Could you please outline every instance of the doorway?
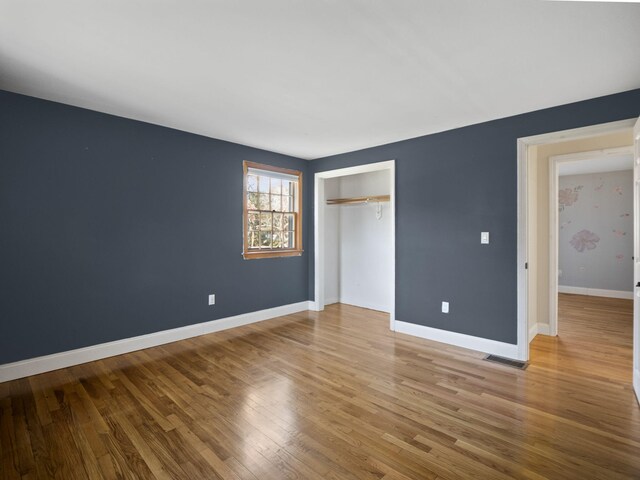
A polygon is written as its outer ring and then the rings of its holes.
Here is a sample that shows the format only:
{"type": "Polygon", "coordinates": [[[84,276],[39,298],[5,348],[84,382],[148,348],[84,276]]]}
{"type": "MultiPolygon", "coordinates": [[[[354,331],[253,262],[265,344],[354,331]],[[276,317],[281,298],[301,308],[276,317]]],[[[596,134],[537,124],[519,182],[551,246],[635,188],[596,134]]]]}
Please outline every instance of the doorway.
{"type": "MultiPolygon", "coordinates": [[[[629,146],[554,156],[549,157],[550,202],[549,223],[550,240],[549,247],[549,336],[560,336],[555,341],[555,357],[570,358],[572,370],[582,375],[595,375],[630,384],[632,378],[633,328],[633,255],[634,239],[633,216],[633,149],[629,146]]],[[[536,338],[533,348],[547,344],[544,339],[536,338]]],[[[550,356],[542,354],[538,359],[548,360],[550,356]]]]}
{"type": "Polygon", "coordinates": [[[613,148],[562,155],[554,155],[549,158],[549,190],[550,194],[549,227],[550,236],[549,249],[549,335],[558,335],[558,294],[582,295],[606,298],[633,299],[633,248],[634,242],[633,213],[633,146],[613,148]]]}
{"type": "Polygon", "coordinates": [[[315,256],[314,261],[315,299],[314,308],[319,311],[323,310],[326,304],[345,299],[348,303],[389,312],[389,325],[391,330],[395,330],[395,160],[387,161],[316,173],[314,179],[315,194],[314,203],[314,234],[315,256]],[[335,245],[339,240],[327,235],[329,231],[335,230],[340,221],[335,214],[338,208],[351,209],[340,213],[351,218],[343,220],[343,237],[347,239],[344,248],[349,248],[352,253],[349,257],[349,262],[340,262],[339,248],[335,245]],[[356,243],[367,238],[367,232],[361,231],[364,226],[372,238],[383,233],[389,240],[368,242],[364,251],[356,243]],[[385,259],[385,266],[375,265],[376,253],[385,259]],[[346,284],[331,282],[330,278],[339,278],[346,284]],[[353,210],[359,206],[366,208],[362,211],[353,210]],[[368,262],[366,257],[358,258],[364,255],[370,255],[368,262]],[[371,284],[372,277],[376,280],[375,285],[371,284]],[[380,232],[381,227],[389,230],[380,232]]]}
{"type": "MultiPolygon", "coordinates": [[[[518,139],[518,354],[521,359],[529,359],[529,341],[539,333],[551,339],[557,332],[557,321],[552,325],[557,306],[551,293],[550,285],[557,280],[558,270],[549,264],[555,248],[549,241],[553,233],[549,229],[550,204],[555,201],[551,193],[550,183],[554,181],[549,168],[553,163],[548,157],[580,152],[601,151],[611,148],[626,147],[635,143],[633,158],[633,172],[634,178],[632,186],[634,207],[629,214],[633,216],[634,258],[633,262],[634,280],[632,285],[640,280],[640,249],[637,232],[639,223],[638,215],[640,154],[637,149],[640,138],[640,123],[636,124],[637,118],[621,121],[518,139]],[[600,144],[606,139],[605,146],[600,144]]],[[[638,297],[634,295],[632,348],[633,358],[633,381],[637,396],[640,391],[640,338],[638,297]]],[[[588,249],[595,239],[584,232],[575,242],[578,247],[588,249]]],[[[640,291],[637,286],[633,293],[640,291]]],[[[610,232],[615,235],[622,232],[610,232]]]]}

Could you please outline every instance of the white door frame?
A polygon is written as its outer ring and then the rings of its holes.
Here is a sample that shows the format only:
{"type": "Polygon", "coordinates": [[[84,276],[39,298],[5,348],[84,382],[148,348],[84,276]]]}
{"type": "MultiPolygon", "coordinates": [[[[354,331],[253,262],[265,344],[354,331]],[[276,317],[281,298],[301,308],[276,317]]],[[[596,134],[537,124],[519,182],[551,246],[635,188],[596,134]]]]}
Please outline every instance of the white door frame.
{"type": "Polygon", "coordinates": [[[517,139],[517,186],[518,190],[517,201],[517,333],[518,359],[525,361],[529,359],[528,319],[527,270],[528,225],[527,210],[528,195],[527,184],[528,151],[530,146],[563,142],[594,136],[619,132],[633,128],[636,118],[567,130],[520,138],[517,139]]]}
{"type": "Polygon", "coordinates": [[[610,148],[584,152],[552,156],[549,159],[549,240],[549,335],[554,336],[558,334],[558,256],[558,238],[559,234],[558,217],[559,202],[558,197],[558,186],[560,165],[594,159],[611,157],[623,155],[628,155],[633,158],[633,145],[622,147],[610,148]]]}
{"type": "Polygon", "coordinates": [[[633,326],[633,387],[638,401],[640,404],[640,118],[638,118],[634,126],[633,134],[634,152],[634,255],[634,303],[633,326]]]}
{"type": "Polygon", "coordinates": [[[390,322],[390,329],[395,331],[395,266],[396,262],[395,247],[395,160],[386,161],[320,172],[316,173],[314,177],[314,266],[315,298],[313,305],[314,310],[319,311],[323,310],[325,305],[325,290],[324,285],[325,279],[324,262],[325,254],[324,235],[326,202],[324,184],[325,179],[384,170],[389,172],[390,209],[392,234],[391,239],[391,249],[392,257],[389,287],[391,291],[390,322]]]}

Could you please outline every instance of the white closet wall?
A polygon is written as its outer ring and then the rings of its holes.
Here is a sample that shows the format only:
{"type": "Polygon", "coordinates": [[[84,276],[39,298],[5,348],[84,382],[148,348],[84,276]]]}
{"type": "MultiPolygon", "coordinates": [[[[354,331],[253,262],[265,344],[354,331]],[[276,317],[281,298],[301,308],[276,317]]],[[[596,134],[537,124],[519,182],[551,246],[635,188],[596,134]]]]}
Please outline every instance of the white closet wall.
{"type": "MultiPolygon", "coordinates": [[[[340,302],[340,293],[339,289],[340,283],[340,206],[328,205],[325,208],[325,305],[340,302]]],[[[340,198],[340,177],[325,180],[325,194],[326,198],[340,198]]]]}
{"type": "MultiPolygon", "coordinates": [[[[376,216],[376,204],[327,206],[325,212],[325,254],[325,303],[339,302],[387,312],[391,310],[391,267],[392,263],[391,250],[391,231],[390,204],[386,202],[382,204],[382,218],[378,220],[376,216]]],[[[380,171],[325,180],[326,198],[342,198],[389,194],[389,172],[380,171]]]]}

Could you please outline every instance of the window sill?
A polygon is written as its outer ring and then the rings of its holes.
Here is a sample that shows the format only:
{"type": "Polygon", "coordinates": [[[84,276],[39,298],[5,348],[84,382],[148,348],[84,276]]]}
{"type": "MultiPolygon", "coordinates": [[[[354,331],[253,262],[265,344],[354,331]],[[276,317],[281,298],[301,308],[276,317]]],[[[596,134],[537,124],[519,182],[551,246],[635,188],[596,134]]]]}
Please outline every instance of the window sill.
{"type": "Polygon", "coordinates": [[[244,260],[266,258],[290,257],[297,256],[301,256],[304,250],[262,250],[253,252],[243,253],[244,260]]]}

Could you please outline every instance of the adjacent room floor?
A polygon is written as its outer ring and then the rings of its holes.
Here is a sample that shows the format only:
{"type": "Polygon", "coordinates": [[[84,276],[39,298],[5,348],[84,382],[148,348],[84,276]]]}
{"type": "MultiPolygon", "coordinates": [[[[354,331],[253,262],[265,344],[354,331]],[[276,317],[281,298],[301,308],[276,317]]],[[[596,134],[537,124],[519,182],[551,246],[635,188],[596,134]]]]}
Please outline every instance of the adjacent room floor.
{"type": "Polygon", "coordinates": [[[630,343],[623,339],[631,325],[628,300],[593,304],[588,297],[567,296],[561,303],[560,338],[537,337],[532,345],[532,364],[524,371],[483,361],[483,354],[388,331],[388,314],[337,304],[320,313],[306,312],[7,383],[0,384],[0,478],[98,478],[351,479],[455,479],[465,478],[588,479],[638,478],[640,474],[640,409],[630,388],[630,343]]]}
{"type": "Polygon", "coordinates": [[[539,367],[599,379],[613,385],[630,385],[632,381],[633,331],[633,300],[566,294],[558,294],[558,337],[538,335],[531,344],[531,363],[539,367]]]}

